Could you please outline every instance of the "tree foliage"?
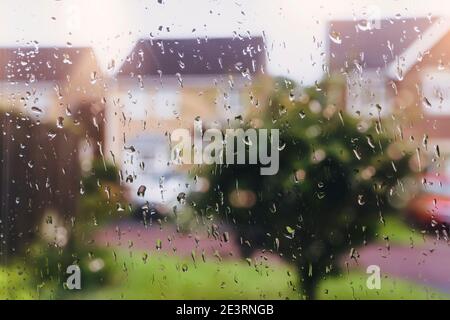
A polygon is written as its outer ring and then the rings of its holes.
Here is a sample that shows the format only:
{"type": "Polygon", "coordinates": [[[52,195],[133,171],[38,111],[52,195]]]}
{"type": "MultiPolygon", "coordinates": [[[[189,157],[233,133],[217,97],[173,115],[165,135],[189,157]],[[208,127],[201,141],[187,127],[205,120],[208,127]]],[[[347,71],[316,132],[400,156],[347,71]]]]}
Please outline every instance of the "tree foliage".
{"type": "Polygon", "coordinates": [[[340,257],[345,251],[356,256],[354,249],[373,238],[378,224],[383,222],[383,215],[389,211],[389,198],[395,194],[401,178],[409,173],[408,161],[410,156],[392,136],[381,118],[367,119],[356,119],[341,111],[339,105],[331,104],[325,90],[328,84],[324,83],[319,87],[308,88],[299,93],[291,81],[284,79],[277,79],[268,86],[271,90],[243,123],[245,128],[253,126],[269,129],[280,129],[280,170],[275,176],[260,176],[259,165],[218,165],[201,167],[196,174],[208,179],[210,187],[207,192],[192,194],[191,199],[198,213],[212,219],[225,221],[235,227],[241,241],[243,254],[248,257],[255,248],[262,248],[272,251],[297,266],[300,275],[303,292],[307,298],[314,298],[314,289],[320,279],[337,269],[340,257]]]}

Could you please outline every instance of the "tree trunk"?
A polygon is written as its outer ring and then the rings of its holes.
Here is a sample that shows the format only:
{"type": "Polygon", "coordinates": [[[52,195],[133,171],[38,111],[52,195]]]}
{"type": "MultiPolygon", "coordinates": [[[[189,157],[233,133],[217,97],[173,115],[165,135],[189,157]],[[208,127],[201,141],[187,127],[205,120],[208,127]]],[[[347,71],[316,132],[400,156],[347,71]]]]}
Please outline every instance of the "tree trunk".
{"type": "Polygon", "coordinates": [[[307,276],[306,275],[300,285],[301,291],[306,300],[315,300],[316,298],[316,288],[317,282],[313,279],[307,276]]]}
{"type": "Polygon", "coordinates": [[[307,300],[315,300],[316,298],[316,292],[318,281],[317,277],[316,277],[312,274],[310,274],[309,269],[309,265],[305,265],[299,264],[301,265],[297,265],[297,269],[299,277],[299,294],[307,300]]]}

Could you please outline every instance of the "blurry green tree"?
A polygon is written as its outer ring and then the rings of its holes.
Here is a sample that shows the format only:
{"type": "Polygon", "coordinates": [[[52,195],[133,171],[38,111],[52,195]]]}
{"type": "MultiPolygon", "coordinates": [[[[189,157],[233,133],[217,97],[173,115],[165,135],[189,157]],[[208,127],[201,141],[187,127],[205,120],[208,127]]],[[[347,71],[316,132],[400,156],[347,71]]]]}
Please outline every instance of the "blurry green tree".
{"type": "MultiPolygon", "coordinates": [[[[219,165],[201,166],[196,172],[196,179],[203,177],[209,180],[209,191],[192,193],[190,199],[197,213],[214,221],[218,218],[235,226],[240,239],[243,253],[247,258],[256,247],[272,251],[297,266],[301,287],[305,298],[314,299],[318,281],[338,269],[339,259],[344,252],[350,252],[350,258],[357,258],[356,248],[373,238],[378,224],[383,222],[383,214],[390,205],[389,198],[395,194],[401,178],[408,174],[410,153],[403,151],[399,139],[389,134],[382,119],[376,115],[373,119],[356,119],[343,112],[336,98],[340,93],[339,85],[330,81],[324,82],[318,86],[298,91],[293,82],[286,79],[276,79],[254,89],[262,94],[250,98],[253,112],[241,123],[244,128],[254,127],[271,129],[276,128],[280,130],[280,169],[277,175],[260,176],[259,165],[219,165]]],[[[219,224],[213,223],[213,232],[217,234],[219,224]]]]}

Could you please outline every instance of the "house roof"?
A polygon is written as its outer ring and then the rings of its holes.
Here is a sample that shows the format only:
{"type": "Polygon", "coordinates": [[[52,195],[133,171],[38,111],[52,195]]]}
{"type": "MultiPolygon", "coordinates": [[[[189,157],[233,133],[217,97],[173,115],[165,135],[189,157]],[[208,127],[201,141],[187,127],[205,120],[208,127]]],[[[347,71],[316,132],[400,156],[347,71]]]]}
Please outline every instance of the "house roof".
{"type": "Polygon", "coordinates": [[[0,80],[15,81],[26,81],[61,80],[65,79],[68,74],[69,76],[85,56],[96,59],[92,49],[87,47],[21,47],[17,48],[3,47],[0,50],[0,80]]]}
{"type": "Polygon", "coordinates": [[[198,75],[231,74],[245,72],[252,74],[261,72],[265,66],[265,47],[262,37],[254,37],[250,39],[227,38],[167,39],[143,39],[139,40],[130,54],[119,70],[118,76],[149,75],[174,75],[178,73],[181,75],[198,75]]]}
{"type": "Polygon", "coordinates": [[[351,21],[347,20],[343,21],[331,21],[329,25],[328,55],[329,59],[330,71],[337,72],[350,69],[355,67],[355,61],[363,68],[381,69],[386,68],[432,27],[437,18],[404,18],[402,19],[386,19],[378,21],[372,28],[367,28],[367,22],[363,20],[351,21]]]}
{"type": "Polygon", "coordinates": [[[403,52],[393,61],[387,66],[386,75],[391,78],[400,78],[410,70],[420,59],[425,53],[436,45],[450,30],[450,21],[446,19],[444,20],[438,20],[430,27],[403,52]]]}

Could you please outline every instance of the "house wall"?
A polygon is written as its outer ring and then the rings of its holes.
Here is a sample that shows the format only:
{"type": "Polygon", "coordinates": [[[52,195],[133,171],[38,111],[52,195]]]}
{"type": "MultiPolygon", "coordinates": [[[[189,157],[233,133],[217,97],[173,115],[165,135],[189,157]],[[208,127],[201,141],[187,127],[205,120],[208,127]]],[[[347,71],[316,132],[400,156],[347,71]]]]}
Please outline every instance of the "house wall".
{"type": "Polygon", "coordinates": [[[109,103],[106,113],[107,130],[105,139],[106,153],[115,157],[108,157],[120,165],[123,160],[124,147],[130,147],[130,141],[141,136],[150,135],[166,136],[179,127],[193,130],[195,118],[200,117],[204,126],[218,125],[226,121],[226,117],[233,117],[233,112],[225,112],[223,94],[232,92],[239,97],[232,104],[240,103],[244,106],[243,97],[245,93],[245,83],[241,81],[233,81],[233,87],[231,91],[227,76],[214,76],[192,77],[183,77],[183,88],[175,77],[155,78],[151,77],[144,79],[144,86],[140,88],[137,79],[125,78],[118,78],[109,97],[109,103]],[[162,117],[156,113],[157,95],[162,89],[176,94],[179,105],[177,113],[162,117]],[[130,108],[145,109],[147,113],[143,118],[141,114],[131,114],[127,112],[130,108]],[[127,95],[130,89],[132,95],[127,95]],[[135,97],[136,91],[140,95],[135,97]],[[147,95],[145,98],[141,93],[147,95]]]}
{"type": "Polygon", "coordinates": [[[405,74],[402,81],[395,81],[398,93],[395,97],[395,114],[402,127],[405,138],[413,137],[418,143],[422,142],[424,135],[429,136],[429,142],[435,144],[439,144],[441,151],[450,152],[450,112],[446,111],[450,108],[450,100],[443,101],[441,110],[434,113],[427,112],[427,109],[440,107],[434,103],[430,106],[427,101],[433,101],[432,97],[425,97],[423,89],[426,81],[434,81],[433,77],[433,73],[450,73],[450,32],[431,49],[423,55],[422,60],[418,59],[417,63],[405,74]]]}
{"type": "Polygon", "coordinates": [[[32,84],[28,84],[24,82],[16,82],[0,81],[1,92],[0,93],[0,109],[11,112],[14,111],[30,117],[33,119],[43,121],[50,121],[50,119],[56,119],[52,114],[53,106],[57,104],[58,102],[57,96],[53,87],[53,83],[49,81],[42,81],[32,84]]]}
{"type": "Polygon", "coordinates": [[[66,75],[61,79],[48,80],[38,79],[30,84],[24,80],[13,82],[4,80],[0,82],[1,89],[0,94],[0,109],[11,112],[17,112],[28,117],[33,120],[48,124],[55,129],[62,124],[63,127],[68,128],[77,133],[81,139],[88,138],[95,147],[95,152],[98,157],[101,153],[98,143],[102,147],[105,127],[104,114],[106,102],[103,98],[107,92],[109,80],[103,75],[92,50],[83,49],[72,66],[67,63],[66,75]],[[63,121],[56,121],[59,117],[63,121]]]}
{"type": "Polygon", "coordinates": [[[86,50],[76,66],[71,68],[70,77],[70,81],[65,81],[62,83],[65,102],[69,103],[75,106],[81,102],[101,103],[101,99],[105,96],[109,80],[102,72],[92,51],[86,50]]]}
{"type": "Polygon", "coordinates": [[[67,113],[66,107],[69,107],[73,113],[80,105],[85,106],[89,103],[101,103],[101,99],[104,95],[104,86],[106,82],[97,63],[92,51],[86,50],[78,60],[76,65],[68,65],[67,70],[67,75],[64,79],[58,80],[37,80],[31,84],[24,81],[19,81],[13,82],[5,80],[0,80],[0,85],[2,89],[0,93],[0,107],[10,111],[15,111],[32,116],[33,119],[38,119],[44,122],[54,122],[59,116],[66,117],[67,113]],[[43,111],[41,113],[36,110],[32,111],[33,106],[37,107],[43,111]],[[97,80],[92,81],[92,76],[95,72],[97,80]]]}
{"type": "Polygon", "coordinates": [[[215,76],[183,76],[182,85],[176,77],[148,77],[141,80],[129,77],[120,77],[112,85],[108,99],[109,103],[106,109],[105,156],[120,169],[124,185],[127,190],[130,201],[138,203],[143,201],[136,193],[141,185],[146,185],[145,200],[154,203],[158,203],[175,200],[179,192],[186,192],[186,181],[185,176],[192,165],[170,165],[170,142],[169,137],[173,130],[180,128],[187,129],[193,134],[195,120],[200,117],[204,128],[215,126],[221,126],[229,118],[234,119],[239,110],[225,111],[224,105],[248,105],[243,101],[246,94],[246,84],[241,80],[236,80],[223,75],[215,76]],[[166,98],[178,104],[175,110],[163,103],[166,98]],[[164,188],[158,182],[164,176],[164,188]],[[230,98],[224,100],[224,93],[230,94],[230,98]],[[171,111],[162,112],[166,107],[171,111]]]}

